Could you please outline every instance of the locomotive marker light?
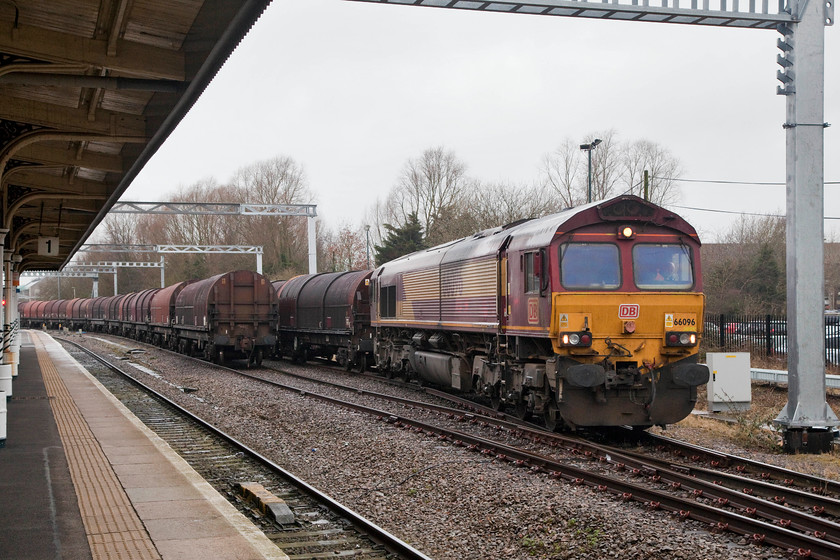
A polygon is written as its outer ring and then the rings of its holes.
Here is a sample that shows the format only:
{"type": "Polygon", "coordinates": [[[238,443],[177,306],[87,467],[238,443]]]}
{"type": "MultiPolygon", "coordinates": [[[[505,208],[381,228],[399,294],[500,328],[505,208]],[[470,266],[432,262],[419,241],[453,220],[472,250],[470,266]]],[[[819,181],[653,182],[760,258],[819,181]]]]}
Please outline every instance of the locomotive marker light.
{"type": "Polygon", "coordinates": [[[576,332],[572,333],[563,333],[561,338],[563,346],[571,346],[586,347],[591,346],[592,340],[591,334],[587,332],[576,332]]]}
{"type": "Polygon", "coordinates": [[[635,232],[632,227],[628,226],[624,226],[619,229],[618,236],[621,239],[633,239],[635,236],[635,232]]]}

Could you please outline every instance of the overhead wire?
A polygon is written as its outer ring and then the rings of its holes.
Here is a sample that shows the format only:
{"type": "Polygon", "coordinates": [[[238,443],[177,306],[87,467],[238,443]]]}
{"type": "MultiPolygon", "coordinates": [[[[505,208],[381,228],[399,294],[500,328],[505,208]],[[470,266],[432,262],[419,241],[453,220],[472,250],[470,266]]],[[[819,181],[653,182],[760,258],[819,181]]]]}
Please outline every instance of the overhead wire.
{"type": "MultiPolygon", "coordinates": [[[[768,186],[785,186],[787,183],[769,182],[756,182],[738,181],[716,180],[687,179],[651,176],[651,178],[679,182],[703,183],[718,184],[745,185],[768,186]]],[[[771,217],[786,218],[786,215],[725,210],[717,209],[693,207],[677,205],[672,205],[677,208],[714,213],[742,215],[750,216],[771,217]]],[[[823,216],[823,220],[840,220],[840,217],[827,216],[823,216]]],[[[825,181],[824,185],[835,185],[840,184],[840,181],[825,181]]]]}

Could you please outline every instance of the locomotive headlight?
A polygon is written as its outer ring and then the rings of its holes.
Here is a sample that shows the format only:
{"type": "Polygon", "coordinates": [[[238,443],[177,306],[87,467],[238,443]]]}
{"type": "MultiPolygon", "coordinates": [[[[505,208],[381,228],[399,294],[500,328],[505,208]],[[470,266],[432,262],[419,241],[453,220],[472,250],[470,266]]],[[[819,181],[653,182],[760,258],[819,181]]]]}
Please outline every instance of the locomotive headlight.
{"type": "Polygon", "coordinates": [[[568,336],[569,340],[570,345],[578,345],[580,342],[580,337],[577,333],[573,333],[568,336]]]}
{"type": "Polygon", "coordinates": [[[680,344],[685,345],[689,344],[691,339],[690,335],[687,333],[682,333],[679,338],[680,344]]]}

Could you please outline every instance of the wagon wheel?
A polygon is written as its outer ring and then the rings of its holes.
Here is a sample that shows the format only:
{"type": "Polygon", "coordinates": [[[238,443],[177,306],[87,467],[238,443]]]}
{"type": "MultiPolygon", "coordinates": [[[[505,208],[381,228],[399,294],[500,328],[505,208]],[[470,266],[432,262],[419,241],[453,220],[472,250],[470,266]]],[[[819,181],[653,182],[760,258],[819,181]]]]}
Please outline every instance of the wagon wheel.
{"type": "Polygon", "coordinates": [[[359,356],[358,363],[358,372],[363,373],[367,370],[369,366],[368,362],[369,358],[367,353],[363,353],[359,356]]]}
{"type": "Polygon", "coordinates": [[[351,372],[353,364],[352,358],[349,352],[345,352],[340,355],[340,363],[344,368],[346,372],[351,372]]]}
{"type": "Polygon", "coordinates": [[[254,360],[254,364],[258,367],[260,367],[263,361],[263,352],[262,348],[258,348],[255,353],[254,360]]]}

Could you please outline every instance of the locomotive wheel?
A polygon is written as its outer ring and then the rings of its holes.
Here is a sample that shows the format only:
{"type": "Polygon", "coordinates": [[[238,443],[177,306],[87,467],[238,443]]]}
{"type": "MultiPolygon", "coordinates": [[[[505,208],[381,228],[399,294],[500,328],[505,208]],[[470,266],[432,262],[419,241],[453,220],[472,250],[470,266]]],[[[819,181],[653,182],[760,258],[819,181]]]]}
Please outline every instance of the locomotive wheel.
{"type": "Polygon", "coordinates": [[[515,410],[515,416],[521,420],[526,421],[530,420],[532,416],[532,411],[528,409],[527,404],[524,400],[520,400],[516,403],[515,410]]]}
{"type": "Polygon", "coordinates": [[[552,432],[556,432],[560,431],[563,425],[563,421],[559,413],[557,405],[552,397],[545,406],[544,415],[544,420],[546,429],[552,432]]]}
{"type": "Polygon", "coordinates": [[[257,349],[254,356],[254,359],[253,363],[258,367],[260,367],[262,363],[263,359],[263,353],[262,349],[257,349]]]}
{"type": "Polygon", "coordinates": [[[496,411],[503,411],[505,407],[501,400],[500,396],[495,392],[491,397],[491,408],[496,411]]]}

